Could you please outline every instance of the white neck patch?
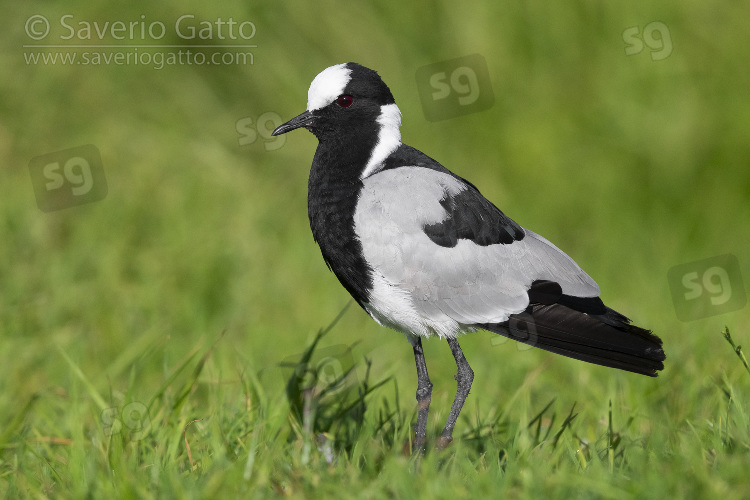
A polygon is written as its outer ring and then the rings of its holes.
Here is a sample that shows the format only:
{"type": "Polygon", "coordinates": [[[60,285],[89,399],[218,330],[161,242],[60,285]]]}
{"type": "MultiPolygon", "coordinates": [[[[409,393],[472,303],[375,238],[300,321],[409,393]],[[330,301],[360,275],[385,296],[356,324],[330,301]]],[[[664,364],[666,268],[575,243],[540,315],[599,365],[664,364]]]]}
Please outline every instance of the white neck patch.
{"type": "Polygon", "coordinates": [[[401,143],[400,127],[401,123],[401,112],[395,103],[381,106],[381,112],[376,122],[381,126],[378,133],[378,141],[373,150],[366,166],[361,175],[361,180],[381,170],[385,159],[399,147],[401,143]]]}
{"type": "Polygon", "coordinates": [[[308,93],[308,98],[307,111],[312,111],[323,108],[335,100],[339,95],[343,94],[345,87],[349,83],[351,70],[346,67],[346,63],[336,65],[326,68],[315,77],[310,86],[308,93]]]}

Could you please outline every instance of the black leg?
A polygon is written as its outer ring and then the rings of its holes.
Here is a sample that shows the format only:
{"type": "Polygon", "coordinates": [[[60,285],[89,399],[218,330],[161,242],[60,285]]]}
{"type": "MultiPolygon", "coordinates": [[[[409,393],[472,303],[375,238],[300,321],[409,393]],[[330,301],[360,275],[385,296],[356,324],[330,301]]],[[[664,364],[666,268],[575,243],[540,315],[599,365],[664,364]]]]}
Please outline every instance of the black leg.
{"type": "Polygon", "coordinates": [[[432,384],[429,378],[421,342],[421,339],[417,337],[416,341],[413,345],[414,354],[416,365],[418,380],[416,395],[418,406],[418,419],[415,428],[415,432],[416,436],[413,448],[414,452],[424,452],[426,437],[426,428],[429,408],[431,400],[432,384]]]}
{"type": "Polygon", "coordinates": [[[457,373],[454,378],[457,380],[457,392],[453,403],[444,429],[442,432],[437,444],[438,448],[443,448],[449,445],[452,440],[452,433],[457,419],[470,390],[474,376],[474,373],[465,358],[455,337],[447,339],[457,365],[457,373]]]}

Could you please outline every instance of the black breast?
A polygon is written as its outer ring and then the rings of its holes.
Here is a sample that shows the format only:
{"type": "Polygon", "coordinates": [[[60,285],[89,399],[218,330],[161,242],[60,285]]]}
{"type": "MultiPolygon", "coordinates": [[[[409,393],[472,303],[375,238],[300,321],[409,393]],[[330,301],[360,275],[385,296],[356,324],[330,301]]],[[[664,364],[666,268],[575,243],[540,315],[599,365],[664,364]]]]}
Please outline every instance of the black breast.
{"type": "Polygon", "coordinates": [[[309,178],[308,193],[308,213],[313,237],[318,244],[326,264],[334,273],[345,288],[360,305],[367,302],[369,292],[372,288],[371,268],[364,259],[361,243],[356,235],[354,227],[354,215],[358,198],[363,185],[356,169],[331,163],[337,159],[326,152],[326,148],[321,145],[316,152],[309,178]]]}

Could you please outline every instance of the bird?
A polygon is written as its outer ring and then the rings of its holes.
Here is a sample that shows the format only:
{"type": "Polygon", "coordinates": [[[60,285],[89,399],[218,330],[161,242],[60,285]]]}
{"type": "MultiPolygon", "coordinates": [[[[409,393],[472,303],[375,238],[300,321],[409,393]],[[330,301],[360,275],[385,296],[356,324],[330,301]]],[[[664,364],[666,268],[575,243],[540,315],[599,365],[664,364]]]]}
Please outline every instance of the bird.
{"type": "Polygon", "coordinates": [[[435,337],[446,340],[457,365],[457,390],[444,427],[435,445],[439,450],[450,445],[457,420],[475,376],[458,343],[459,334],[485,330],[554,353],[595,364],[654,377],[664,368],[665,354],[659,337],[602,303],[599,285],[569,256],[541,235],[519,225],[480,193],[477,187],[419,150],[401,142],[401,113],[389,88],[377,72],[352,61],[331,66],[316,75],[309,86],[306,110],[273,130],[273,137],[304,127],[318,139],[308,179],[308,214],[311,231],[328,267],[361,308],[379,324],[402,333],[412,346],[417,375],[417,416],[411,450],[422,453],[426,448],[426,430],[432,390],[421,339],[435,337]]]}

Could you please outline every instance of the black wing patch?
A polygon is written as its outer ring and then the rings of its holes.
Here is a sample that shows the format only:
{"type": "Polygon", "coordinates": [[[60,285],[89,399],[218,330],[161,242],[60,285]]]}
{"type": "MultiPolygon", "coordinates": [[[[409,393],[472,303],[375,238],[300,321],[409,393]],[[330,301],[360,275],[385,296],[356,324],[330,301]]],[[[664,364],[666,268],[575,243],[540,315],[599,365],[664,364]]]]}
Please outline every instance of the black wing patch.
{"type": "Polygon", "coordinates": [[[561,286],[556,282],[545,280],[535,280],[531,285],[528,291],[529,302],[547,305],[559,302],[563,295],[561,286]]]}
{"type": "Polygon", "coordinates": [[[495,244],[508,244],[524,239],[525,233],[521,227],[485,198],[471,184],[467,183],[467,188],[453,196],[446,192],[440,203],[447,212],[447,217],[442,222],[426,225],[423,229],[426,235],[435,243],[444,247],[455,247],[460,239],[468,239],[480,246],[487,246],[495,244]]]}
{"type": "Polygon", "coordinates": [[[529,314],[536,305],[548,305],[559,304],[575,311],[589,315],[596,318],[605,323],[616,328],[625,330],[630,321],[627,317],[605,306],[600,297],[579,297],[563,294],[561,287],[558,283],[547,280],[535,280],[527,292],[530,304],[527,310],[529,314]]]}
{"type": "Polygon", "coordinates": [[[496,244],[509,244],[523,239],[525,234],[522,228],[483,196],[472,183],[450,171],[435,160],[413,147],[402,144],[385,160],[382,170],[411,166],[432,169],[449,175],[466,185],[466,189],[455,195],[446,194],[440,202],[447,212],[447,218],[439,223],[427,225],[423,228],[426,235],[438,245],[446,247],[455,247],[460,239],[469,239],[481,246],[496,244]]]}

